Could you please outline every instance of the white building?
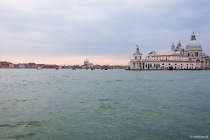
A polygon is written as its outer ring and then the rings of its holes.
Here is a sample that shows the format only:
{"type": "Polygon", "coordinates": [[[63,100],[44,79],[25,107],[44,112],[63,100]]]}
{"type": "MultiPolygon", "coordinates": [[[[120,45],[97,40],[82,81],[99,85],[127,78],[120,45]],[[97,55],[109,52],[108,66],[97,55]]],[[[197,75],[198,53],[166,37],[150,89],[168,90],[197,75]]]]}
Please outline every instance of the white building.
{"type": "Polygon", "coordinates": [[[142,52],[141,54],[137,45],[136,51],[133,55],[133,59],[130,60],[129,64],[131,69],[137,70],[144,69],[148,70],[149,69],[198,69],[209,69],[210,67],[210,58],[204,53],[203,52],[202,47],[198,41],[196,39],[194,32],[192,33],[191,39],[188,44],[187,43],[185,50],[182,46],[180,42],[179,42],[176,47],[172,42],[171,51],[172,53],[168,55],[159,55],[155,52],[153,51],[148,54],[145,59],[142,59],[142,52]]]}
{"type": "Polygon", "coordinates": [[[86,59],[85,61],[84,59],[84,63],[83,68],[88,69],[89,69],[93,68],[93,64],[91,63],[86,59]]]}

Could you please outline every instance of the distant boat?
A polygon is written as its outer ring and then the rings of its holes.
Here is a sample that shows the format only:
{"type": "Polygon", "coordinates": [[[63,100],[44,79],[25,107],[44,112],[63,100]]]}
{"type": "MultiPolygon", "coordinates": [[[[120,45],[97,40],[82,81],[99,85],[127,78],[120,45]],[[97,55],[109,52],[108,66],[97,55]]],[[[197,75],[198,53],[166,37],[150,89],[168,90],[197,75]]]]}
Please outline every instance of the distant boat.
{"type": "Polygon", "coordinates": [[[110,66],[109,68],[109,64],[107,64],[104,69],[105,70],[107,70],[111,68],[110,66]]]}
{"type": "Polygon", "coordinates": [[[108,70],[109,69],[108,65],[106,66],[105,66],[104,70],[108,70]]]}
{"type": "Polygon", "coordinates": [[[39,67],[38,65],[37,70],[42,70],[43,69],[40,65],[39,67]]]}

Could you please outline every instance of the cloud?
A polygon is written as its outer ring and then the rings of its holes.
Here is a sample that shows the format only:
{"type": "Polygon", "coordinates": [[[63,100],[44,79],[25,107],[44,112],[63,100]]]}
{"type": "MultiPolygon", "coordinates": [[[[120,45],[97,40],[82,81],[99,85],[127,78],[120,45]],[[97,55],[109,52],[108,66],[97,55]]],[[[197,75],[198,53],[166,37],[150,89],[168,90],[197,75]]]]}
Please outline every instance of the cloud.
{"type": "Polygon", "coordinates": [[[170,51],[170,47],[171,43],[181,41],[184,47],[188,41],[193,30],[195,31],[200,42],[206,50],[205,51],[210,52],[210,49],[207,47],[210,41],[206,40],[209,35],[210,29],[208,14],[210,11],[208,0],[199,1],[193,0],[178,0],[174,1],[160,0],[159,1],[153,0],[103,0],[84,0],[86,1],[79,0],[75,1],[71,0],[12,0],[2,0],[0,3],[0,55],[28,55],[47,56],[74,55],[83,56],[87,55],[104,56],[131,56],[136,44],[139,44],[144,54],[146,54],[150,51],[153,50],[165,53],[170,51]]]}

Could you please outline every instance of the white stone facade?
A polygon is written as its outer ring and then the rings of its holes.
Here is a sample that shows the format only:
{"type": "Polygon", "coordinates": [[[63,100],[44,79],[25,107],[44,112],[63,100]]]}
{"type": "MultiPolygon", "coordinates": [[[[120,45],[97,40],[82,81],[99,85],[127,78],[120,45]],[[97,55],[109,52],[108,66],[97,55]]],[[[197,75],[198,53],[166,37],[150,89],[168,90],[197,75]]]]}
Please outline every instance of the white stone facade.
{"type": "Polygon", "coordinates": [[[93,68],[93,64],[91,63],[86,59],[85,61],[84,59],[84,63],[83,68],[88,69],[89,69],[93,68]]]}
{"type": "Polygon", "coordinates": [[[194,32],[189,43],[187,44],[186,49],[183,48],[180,42],[175,47],[174,42],[171,47],[172,54],[168,55],[159,55],[155,52],[153,51],[148,54],[145,59],[142,59],[142,52],[141,54],[137,45],[136,51],[133,55],[133,59],[131,59],[129,63],[130,69],[137,70],[150,70],[173,69],[177,70],[182,69],[209,69],[210,67],[210,57],[205,54],[204,54],[201,46],[196,40],[196,38],[194,32]]]}

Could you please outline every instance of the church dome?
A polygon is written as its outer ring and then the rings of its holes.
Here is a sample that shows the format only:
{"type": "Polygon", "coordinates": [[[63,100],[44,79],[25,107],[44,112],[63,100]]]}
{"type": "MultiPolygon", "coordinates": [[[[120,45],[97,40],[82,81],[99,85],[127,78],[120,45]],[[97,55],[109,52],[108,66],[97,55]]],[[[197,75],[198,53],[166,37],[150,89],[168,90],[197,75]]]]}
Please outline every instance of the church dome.
{"type": "Polygon", "coordinates": [[[193,31],[193,34],[192,34],[190,42],[186,45],[186,50],[202,50],[202,47],[200,43],[196,40],[196,37],[193,31]]]}
{"type": "Polygon", "coordinates": [[[177,48],[176,46],[175,51],[183,51],[184,49],[182,46],[180,40],[178,44],[177,42],[177,48]]]}

